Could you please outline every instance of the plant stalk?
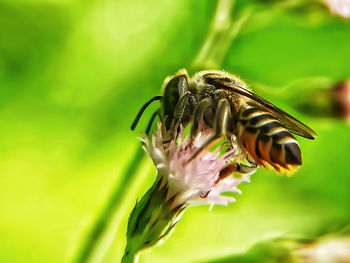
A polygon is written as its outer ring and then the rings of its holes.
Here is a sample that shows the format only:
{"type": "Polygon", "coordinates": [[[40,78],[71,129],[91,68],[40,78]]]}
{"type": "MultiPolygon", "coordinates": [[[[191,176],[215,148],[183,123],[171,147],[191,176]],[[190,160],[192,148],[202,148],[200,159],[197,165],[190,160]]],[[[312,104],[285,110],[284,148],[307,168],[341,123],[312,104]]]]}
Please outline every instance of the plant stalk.
{"type": "Polygon", "coordinates": [[[88,262],[89,258],[93,255],[94,250],[98,241],[103,234],[107,227],[111,219],[118,209],[120,205],[120,201],[123,196],[127,193],[130,186],[129,182],[131,182],[136,174],[134,173],[139,167],[143,158],[145,155],[141,145],[137,149],[133,158],[129,163],[123,173],[121,174],[121,178],[117,180],[116,185],[111,189],[114,189],[109,199],[106,203],[95,222],[90,231],[85,238],[83,244],[80,248],[75,259],[73,259],[73,262],[78,263],[83,263],[88,262]]]}

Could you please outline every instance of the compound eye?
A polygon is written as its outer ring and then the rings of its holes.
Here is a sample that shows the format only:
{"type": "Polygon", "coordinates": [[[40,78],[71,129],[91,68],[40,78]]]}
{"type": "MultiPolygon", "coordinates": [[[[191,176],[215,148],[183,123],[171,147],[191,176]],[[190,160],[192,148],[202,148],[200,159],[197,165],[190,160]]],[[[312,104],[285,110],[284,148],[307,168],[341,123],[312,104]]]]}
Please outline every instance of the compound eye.
{"type": "Polygon", "coordinates": [[[180,75],[172,78],[165,87],[164,91],[162,107],[163,106],[164,117],[165,115],[166,117],[166,121],[165,125],[168,130],[174,117],[174,114],[175,108],[178,102],[180,97],[188,90],[188,84],[186,75],[180,75]]]}

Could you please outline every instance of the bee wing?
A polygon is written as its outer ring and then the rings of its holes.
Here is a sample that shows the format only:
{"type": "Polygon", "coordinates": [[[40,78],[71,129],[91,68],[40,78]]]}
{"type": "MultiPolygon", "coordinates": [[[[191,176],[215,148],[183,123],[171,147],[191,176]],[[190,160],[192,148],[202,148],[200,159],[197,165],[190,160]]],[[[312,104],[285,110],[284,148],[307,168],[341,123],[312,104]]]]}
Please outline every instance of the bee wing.
{"type": "Polygon", "coordinates": [[[259,106],[271,113],[283,126],[291,132],[297,135],[310,139],[314,139],[317,135],[313,130],[284,111],[257,95],[252,93],[252,92],[233,83],[226,80],[220,79],[216,79],[212,78],[210,82],[214,85],[218,87],[223,89],[227,89],[246,97],[252,100],[247,103],[259,106]]]}

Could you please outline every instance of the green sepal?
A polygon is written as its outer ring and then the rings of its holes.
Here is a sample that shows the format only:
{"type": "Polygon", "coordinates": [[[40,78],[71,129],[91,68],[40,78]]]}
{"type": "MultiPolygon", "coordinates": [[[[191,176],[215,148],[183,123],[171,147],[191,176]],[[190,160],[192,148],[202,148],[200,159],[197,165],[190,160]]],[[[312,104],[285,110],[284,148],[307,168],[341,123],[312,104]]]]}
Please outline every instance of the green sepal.
{"type": "MultiPolygon", "coordinates": [[[[153,246],[168,235],[174,227],[177,221],[178,216],[183,212],[186,207],[186,204],[180,204],[174,207],[174,197],[168,198],[168,184],[164,182],[162,177],[159,177],[151,187],[139,201],[138,200],[130,214],[127,230],[127,245],[125,250],[124,259],[130,254],[135,255],[141,250],[153,246]]],[[[121,262],[127,262],[126,260],[121,262]]]]}

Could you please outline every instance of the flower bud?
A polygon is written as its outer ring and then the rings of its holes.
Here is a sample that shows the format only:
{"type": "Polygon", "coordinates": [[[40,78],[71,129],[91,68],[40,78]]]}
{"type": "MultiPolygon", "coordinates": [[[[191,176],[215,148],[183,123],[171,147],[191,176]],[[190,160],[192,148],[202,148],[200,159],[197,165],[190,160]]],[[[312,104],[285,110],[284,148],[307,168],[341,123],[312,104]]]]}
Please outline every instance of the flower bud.
{"type": "Polygon", "coordinates": [[[350,79],[338,83],[332,88],[331,93],[331,98],[333,102],[335,113],[340,117],[350,124],[350,79]]]}
{"type": "Polygon", "coordinates": [[[335,118],[339,118],[344,120],[350,124],[350,80],[345,80],[334,84],[330,83],[326,85],[321,85],[318,87],[313,87],[308,90],[303,88],[309,84],[305,82],[302,87],[294,87],[294,95],[290,96],[289,100],[289,104],[294,107],[301,112],[305,114],[317,117],[335,118]]]}

